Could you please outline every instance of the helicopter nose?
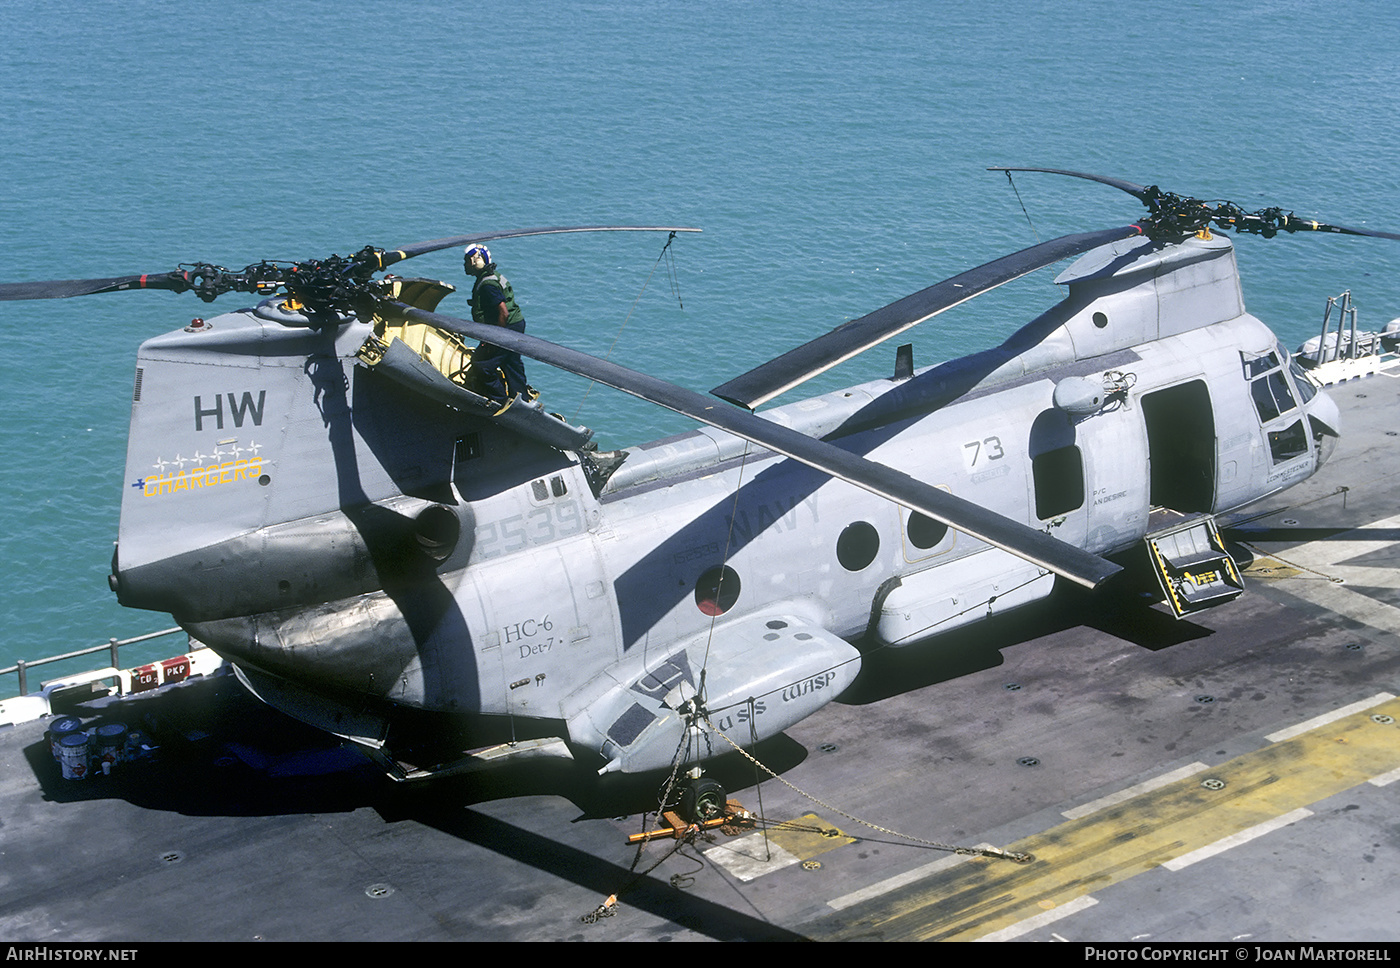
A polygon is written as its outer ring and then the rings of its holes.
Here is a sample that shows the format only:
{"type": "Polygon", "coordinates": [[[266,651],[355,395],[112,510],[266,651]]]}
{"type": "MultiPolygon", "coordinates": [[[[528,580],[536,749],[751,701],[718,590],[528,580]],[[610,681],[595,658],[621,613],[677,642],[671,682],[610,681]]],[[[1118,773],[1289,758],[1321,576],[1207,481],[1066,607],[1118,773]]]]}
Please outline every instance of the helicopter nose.
{"type": "Polygon", "coordinates": [[[1317,449],[1319,467],[1327,461],[1333,453],[1340,438],[1340,409],[1334,400],[1324,391],[1319,391],[1308,406],[1309,427],[1317,449]]]}

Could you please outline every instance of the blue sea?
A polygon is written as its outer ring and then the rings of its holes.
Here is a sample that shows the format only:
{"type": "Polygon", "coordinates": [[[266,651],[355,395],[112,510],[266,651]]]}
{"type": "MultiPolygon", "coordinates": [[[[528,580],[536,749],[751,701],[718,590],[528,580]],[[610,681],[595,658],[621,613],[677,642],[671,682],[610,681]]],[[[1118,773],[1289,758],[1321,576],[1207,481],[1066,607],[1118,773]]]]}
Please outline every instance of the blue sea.
{"type": "MultiPolygon", "coordinates": [[[[5,0],[0,22],[0,282],[161,272],[195,260],[239,267],[265,259],[300,259],[487,229],[560,224],[655,223],[698,226],[658,265],[663,236],[599,235],[506,240],[492,247],[523,305],[531,332],[703,391],[814,335],[946,277],[1047,237],[1125,224],[1141,213],[1133,198],[1087,181],[985,172],[990,164],[1081,169],[1253,209],[1272,204],[1339,225],[1400,230],[1400,10],[1389,0],[1345,2],[908,2],[612,0],[608,2],[225,2],[5,0]]],[[[170,617],[119,608],[106,583],[118,515],[136,347],[142,340],[247,301],[233,294],[210,308],[189,294],[130,292],[77,299],[0,304],[0,489],[6,504],[0,536],[0,666],[168,626],[170,617]]],[[[1317,331],[1327,297],[1350,288],[1365,326],[1400,316],[1400,243],[1323,235],[1239,241],[1246,304],[1294,346],[1317,331]]],[[[920,366],[991,345],[1059,298],[1048,269],[942,315],[912,333],[920,366]]],[[[529,374],[550,407],[594,428],[606,448],[686,429],[688,421],[535,364],[529,374]]],[[[892,345],[837,368],[809,387],[814,392],[889,374],[892,345]]],[[[402,267],[461,283],[460,254],[454,249],[402,267]]],[[[462,295],[441,308],[463,313],[462,295]]]]}

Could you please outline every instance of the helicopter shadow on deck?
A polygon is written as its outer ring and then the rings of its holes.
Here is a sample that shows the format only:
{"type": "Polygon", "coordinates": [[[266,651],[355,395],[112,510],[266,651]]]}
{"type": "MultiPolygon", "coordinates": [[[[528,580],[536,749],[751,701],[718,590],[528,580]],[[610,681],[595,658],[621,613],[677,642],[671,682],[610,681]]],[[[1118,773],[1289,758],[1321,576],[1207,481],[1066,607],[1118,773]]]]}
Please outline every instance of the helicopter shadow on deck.
{"type": "Polygon", "coordinates": [[[146,751],[103,775],[97,772],[81,780],[66,779],[51,754],[47,736],[23,750],[46,799],[54,804],[117,798],[146,809],[192,816],[266,816],[321,812],[348,812],[367,803],[384,778],[363,756],[343,747],[337,739],[292,719],[255,699],[229,674],[192,679],[145,696],[82,704],[66,712],[82,718],[85,729],[118,722],[142,736],[146,751]]]}
{"type": "MultiPolygon", "coordinates": [[[[190,816],[273,816],[312,813],[347,813],[369,806],[390,823],[491,803],[530,797],[558,797],[573,803],[579,820],[642,814],[655,809],[663,773],[596,775],[592,765],[563,757],[504,762],[476,772],[405,782],[390,780],[377,763],[328,734],[301,723],[253,698],[230,674],[192,679],[144,697],[94,701],[66,711],[81,718],[87,730],[116,721],[141,734],[151,750],[137,760],[119,764],[110,775],[95,774],[80,780],[65,779],[50,750],[47,734],[23,752],[47,802],[61,804],[117,798],[144,809],[190,816]]],[[[807,756],[803,747],[782,735],[759,744],[758,755],[781,773],[807,756]]],[[[710,772],[734,790],[754,783],[753,766],[735,755],[718,758],[710,772]]],[[[516,722],[519,740],[557,733],[562,724],[516,722]]],[[[511,725],[497,721],[473,733],[477,740],[509,742],[511,725]]]]}
{"type": "MultiPolygon", "coordinates": [[[[585,836],[572,834],[567,823],[654,810],[658,779],[650,775],[600,778],[568,760],[511,764],[480,774],[397,785],[360,754],[336,745],[332,737],[294,721],[249,696],[230,675],[193,680],[141,699],[85,704],[72,711],[90,725],[119,721],[143,730],[159,749],[143,762],[123,764],[112,775],[64,780],[45,739],[24,749],[50,810],[102,799],[124,800],[143,809],[195,817],[269,817],[305,814],[346,814],[369,807],[390,827],[406,823],[443,832],[466,846],[519,863],[602,898],[626,888],[627,906],[717,940],[802,940],[799,936],[750,915],[676,889],[665,880],[675,868],[640,877],[626,866],[632,855],[619,831],[612,849],[612,826],[585,836]],[[545,810],[525,800],[561,796],[583,812],[569,819],[569,808],[555,805],[545,810]],[[544,815],[567,818],[550,833],[530,828],[544,815]],[[518,815],[510,800],[520,800],[519,823],[488,807],[496,802],[518,815]]],[[[804,753],[794,742],[781,738],[762,745],[761,754],[776,763],[804,753]]],[[[717,763],[711,774],[742,786],[732,763],[717,763]]],[[[404,845],[429,841],[410,834],[404,845]]]]}

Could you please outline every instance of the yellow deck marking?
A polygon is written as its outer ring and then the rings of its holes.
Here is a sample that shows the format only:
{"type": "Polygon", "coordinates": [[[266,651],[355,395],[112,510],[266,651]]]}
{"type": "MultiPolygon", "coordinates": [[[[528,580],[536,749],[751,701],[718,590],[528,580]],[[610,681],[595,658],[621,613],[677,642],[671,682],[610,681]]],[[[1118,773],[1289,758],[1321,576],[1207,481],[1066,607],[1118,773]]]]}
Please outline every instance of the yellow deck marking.
{"type": "Polygon", "coordinates": [[[1072,902],[1178,858],[1214,846],[1231,837],[1273,823],[1309,805],[1400,768],[1400,700],[1392,699],[1169,784],[1004,847],[1036,855],[1029,865],[979,858],[935,874],[897,894],[867,901],[831,917],[815,928],[814,937],[848,939],[917,940],[973,940],[1009,929],[1072,902]],[[1224,788],[1212,791],[1201,784],[1207,779],[1224,780],[1224,788]],[[1373,715],[1393,717],[1390,723],[1374,721],[1373,715]]]}
{"type": "Polygon", "coordinates": [[[1302,570],[1260,550],[1259,555],[1243,572],[1244,576],[1248,578],[1262,580],[1295,578],[1303,574],[1302,570]]]}

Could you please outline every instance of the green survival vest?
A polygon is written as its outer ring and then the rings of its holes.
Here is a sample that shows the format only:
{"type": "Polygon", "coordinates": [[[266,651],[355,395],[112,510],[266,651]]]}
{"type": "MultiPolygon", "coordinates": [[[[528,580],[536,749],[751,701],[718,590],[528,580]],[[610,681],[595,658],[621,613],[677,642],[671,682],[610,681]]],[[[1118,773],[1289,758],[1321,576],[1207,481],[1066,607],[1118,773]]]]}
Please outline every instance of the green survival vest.
{"type": "Polygon", "coordinates": [[[496,271],[493,264],[488,271],[477,277],[474,283],[471,296],[471,314],[474,322],[482,323],[497,324],[497,318],[486,319],[486,309],[483,304],[482,289],[486,284],[494,284],[500,288],[508,313],[507,325],[512,328],[523,328],[524,322],[523,315],[514,298],[512,287],[506,278],[496,271]]]}

